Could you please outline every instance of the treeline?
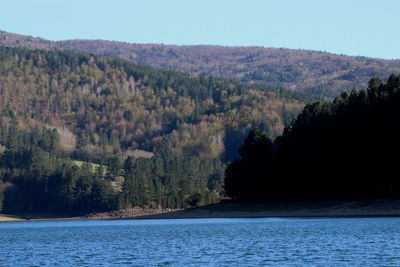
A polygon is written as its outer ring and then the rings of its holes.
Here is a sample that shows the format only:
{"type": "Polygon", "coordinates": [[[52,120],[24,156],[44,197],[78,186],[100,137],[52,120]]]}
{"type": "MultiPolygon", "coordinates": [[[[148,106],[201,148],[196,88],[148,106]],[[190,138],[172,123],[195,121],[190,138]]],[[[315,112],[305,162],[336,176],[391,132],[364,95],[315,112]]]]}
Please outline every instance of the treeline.
{"type": "Polygon", "coordinates": [[[111,185],[111,181],[105,179],[103,169],[94,172],[89,163],[83,164],[80,168],[70,159],[61,154],[58,131],[39,127],[22,130],[18,127],[16,121],[12,121],[8,127],[6,122],[0,120],[0,173],[1,180],[0,196],[0,210],[11,213],[20,212],[63,213],[84,213],[95,210],[101,211],[115,208],[115,192],[111,185]]]}
{"type": "Polygon", "coordinates": [[[91,212],[106,211],[135,206],[157,208],[181,208],[217,202],[221,199],[224,166],[219,159],[206,159],[182,157],[177,157],[167,153],[162,153],[150,159],[127,157],[124,161],[117,158],[109,159],[109,166],[103,166],[86,162],[80,164],[67,156],[60,149],[57,131],[38,127],[27,130],[20,130],[13,126],[8,128],[0,127],[0,142],[4,144],[0,148],[0,210],[11,213],[34,212],[53,214],[86,214],[91,212]]]}
{"type": "Polygon", "coordinates": [[[182,208],[201,205],[218,202],[223,194],[223,172],[225,167],[218,159],[202,159],[194,157],[174,157],[167,153],[161,153],[151,159],[134,159],[129,157],[125,160],[124,165],[125,180],[121,194],[119,198],[119,208],[127,208],[135,206],[158,208],[182,208]]]}
{"type": "Polygon", "coordinates": [[[400,181],[398,177],[398,159],[400,128],[400,76],[391,75],[385,84],[378,78],[371,79],[367,90],[357,91],[353,89],[350,94],[343,93],[331,103],[316,103],[307,105],[295,121],[285,128],[283,135],[272,141],[259,129],[252,130],[240,150],[240,157],[232,162],[225,171],[225,188],[227,195],[240,201],[295,201],[344,200],[366,198],[400,198],[400,181]]]}

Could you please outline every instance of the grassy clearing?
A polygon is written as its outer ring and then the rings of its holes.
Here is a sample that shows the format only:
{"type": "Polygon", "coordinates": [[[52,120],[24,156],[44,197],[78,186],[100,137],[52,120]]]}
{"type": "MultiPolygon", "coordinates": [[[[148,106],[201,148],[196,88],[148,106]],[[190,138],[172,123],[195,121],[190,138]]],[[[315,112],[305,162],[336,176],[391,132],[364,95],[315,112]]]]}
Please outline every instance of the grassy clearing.
{"type": "MultiPolygon", "coordinates": [[[[93,163],[82,161],[76,160],[71,161],[78,167],[80,168],[85,164],[89,164],[91,169],[92,174],[93,173],[97,173],[99,168],[103,167],[103,171],[102,176],[105,176],[107,173],[107,166],[93,163]]],[[[111,181],[111,184],[115,191],[116,192],[121,192],[122,190],[122,188],[123,180],[118,180],[116,181],[111,181]]]]}
{"type": "Polygon", "coordinates": [[[97,173],[99,168],[103,167],[103,171],[102,175],[106,175],[107,171],[107,166],[94,163],[86,162],[85,161],[73,160],[73,164],[80,168],[85,164],[89,164],[90,168],[90,171],[93,173],[97,173]]]}

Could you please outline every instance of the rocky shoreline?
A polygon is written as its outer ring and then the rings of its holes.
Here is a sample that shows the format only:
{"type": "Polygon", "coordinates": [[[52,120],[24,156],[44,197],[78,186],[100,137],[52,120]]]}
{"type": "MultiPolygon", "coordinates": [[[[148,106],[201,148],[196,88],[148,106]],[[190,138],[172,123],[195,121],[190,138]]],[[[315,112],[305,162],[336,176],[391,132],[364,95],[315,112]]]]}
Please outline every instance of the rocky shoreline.
{"type": "Polygon", "coordinates": [[[158,209],[146,208],[134,207],[132,208],[124,209],[107,212],[92,213],[85,216],[84,217],[84,218],[95,219],[122,219],[136,217],[147,216],[159,214],[169,213],[173,212],[180,211],[180,209],[158,209]]]}

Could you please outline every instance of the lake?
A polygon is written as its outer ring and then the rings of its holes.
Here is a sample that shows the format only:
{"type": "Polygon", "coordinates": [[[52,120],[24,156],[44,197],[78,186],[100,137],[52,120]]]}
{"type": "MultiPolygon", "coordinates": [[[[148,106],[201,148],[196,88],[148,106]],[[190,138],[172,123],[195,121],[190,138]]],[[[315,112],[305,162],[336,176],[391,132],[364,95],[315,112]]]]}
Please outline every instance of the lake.
{"type": "Polygon", "coordinates": [[[0,266],[112,266],[116,265],[137,266],[225,266],[310,265],[329,266],[338,265],[375,265],[400,266],[400,218],[343,218],[303,219],[259,218],[255,219],[188,219],[166,220],[81,220],[0,222],[0,266]]]}

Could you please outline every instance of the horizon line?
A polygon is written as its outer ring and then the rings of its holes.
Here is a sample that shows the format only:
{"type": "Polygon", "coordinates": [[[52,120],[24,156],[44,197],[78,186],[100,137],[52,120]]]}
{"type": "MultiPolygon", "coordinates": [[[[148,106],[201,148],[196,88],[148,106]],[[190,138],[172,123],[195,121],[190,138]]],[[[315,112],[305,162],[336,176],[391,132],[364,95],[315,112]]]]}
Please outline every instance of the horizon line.
{"type": "Polygon", "coordinates": [[[309,51],[319,53],[329,54],[339,56],[375,59],[389,61],[400,61],[400,58],[390,58],[378,57],[363,55],[348,54],[323,50],[319,50],[307,48],[280,47],[278,46],[267,46],[254,44],[244,45],[223,44],[199,43],[180,43],[182,44],[174,43],[169,43],[159,42],[161,43],[153,42],[133,42],[122,40],[115,40],[99,38],[70,38],[57,40],[49,38],[27,34],[11,32],[0,29],[0,32],[15,35],[34,38],[55,43],[65,42],[72,41],[99,41],[119,43],[134,45],[145,45],[178,46],[182,47],[199,46],[212,46],[216,47],[239,48],[251,48],[274,49],[284,49],[288,50],[309,51]]]}

